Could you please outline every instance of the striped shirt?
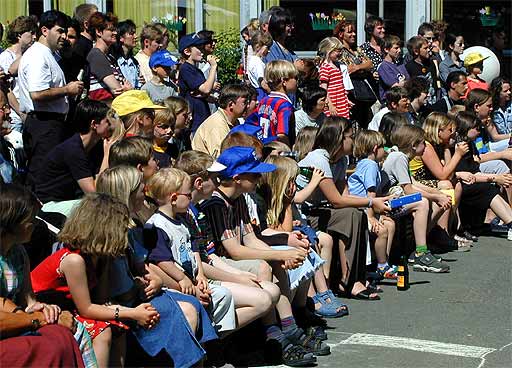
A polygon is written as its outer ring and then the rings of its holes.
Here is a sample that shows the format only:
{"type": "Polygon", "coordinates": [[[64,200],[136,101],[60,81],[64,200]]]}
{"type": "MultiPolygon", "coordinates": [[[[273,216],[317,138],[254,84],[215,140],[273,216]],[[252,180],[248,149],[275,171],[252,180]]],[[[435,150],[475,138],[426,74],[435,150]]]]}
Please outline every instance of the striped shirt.
{"type": "MultiPolygon", "coordinates": [[[[320,72],[319,77],[320,83],[327,83],[327,95],[332,104],[336,109],[337,115],[348,119],[349,117],[350,106],[346,91],[344,86],[342,74],[340,69],[334,65],[324,62],[320,67],[320,72]]],[[[331,114],[327,106],[324,114],[329,117],[331,114]]]]}

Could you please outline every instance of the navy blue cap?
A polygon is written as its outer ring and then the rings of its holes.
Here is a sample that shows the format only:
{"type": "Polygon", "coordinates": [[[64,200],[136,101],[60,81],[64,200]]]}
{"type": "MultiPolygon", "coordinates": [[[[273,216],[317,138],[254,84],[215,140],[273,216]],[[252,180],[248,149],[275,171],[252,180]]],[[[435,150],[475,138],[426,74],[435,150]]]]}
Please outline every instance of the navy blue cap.
{"type": "Polygon", "coordinates": [[[178,49],[180,53],[184,51],[186,48],[194,46],[200,46],[205,44],[208,43],[208,40],[200,37],[197,33],[191,33],[193,34],[188,34],[184,36],[179,39],[178,49]]]}
{"type": "Polygon", "coordinates": [[[264,145],[276,140],[278,138],[275,136],[264,138],[263,135],[263,131],[261,127],[256,125],[250,124],[246,123],[248,124],[241,124],[232,128],[228,134],[232,134],[236,132],[241,132],[255,137],[261,141],[264,145]]]}
{"type": "Polygon", "coordinates": [[[248,147],[234,146],[236,147],[231,147],[223,151],[216,161],[216,162],[225,166],[226,168],[218,173],[223,177],[232,178],[236,175],[247,173],[253,173],[258,174],[275,171],[277,167],[275,165],[262,162],[256,157],[256,153],[254,148],[248,147]]]}
{"type": "Polygon", "coordinates": [[[172,55],[169,51],[165,50],[160,50],[153,53],[150,58],[149,63],[150,68],[154,68],[158,66],[169,67],[171,67],[177,64],[177,60],[172,55]]]}

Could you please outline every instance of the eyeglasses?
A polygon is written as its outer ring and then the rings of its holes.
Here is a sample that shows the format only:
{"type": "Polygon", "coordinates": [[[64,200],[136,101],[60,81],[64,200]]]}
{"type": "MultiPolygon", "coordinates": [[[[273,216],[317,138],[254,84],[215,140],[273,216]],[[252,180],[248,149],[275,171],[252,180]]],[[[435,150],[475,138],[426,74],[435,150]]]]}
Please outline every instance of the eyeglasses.
{"type": "Polygon", "coordinates": [[[177,196],[181,195],[186,196],[190,201],[192,198],[192,193],[188,193],[174,192],[175,193],[171,193],[171,195],[177,195],[177,196]]]}

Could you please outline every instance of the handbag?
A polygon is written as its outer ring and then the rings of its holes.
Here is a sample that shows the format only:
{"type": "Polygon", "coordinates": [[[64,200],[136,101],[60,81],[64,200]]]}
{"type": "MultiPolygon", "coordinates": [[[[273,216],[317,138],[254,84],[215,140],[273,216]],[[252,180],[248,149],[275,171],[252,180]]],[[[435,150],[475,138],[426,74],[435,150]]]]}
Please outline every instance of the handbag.
{"type": "Polygon", "coordinates": [[[367,79],[363,79],[353,78],[352,83],[354,88],[353,91],[354,97],[356,101],[367,102],[372,104],[377,101],[377,97],[374,92],[367,79]]]}

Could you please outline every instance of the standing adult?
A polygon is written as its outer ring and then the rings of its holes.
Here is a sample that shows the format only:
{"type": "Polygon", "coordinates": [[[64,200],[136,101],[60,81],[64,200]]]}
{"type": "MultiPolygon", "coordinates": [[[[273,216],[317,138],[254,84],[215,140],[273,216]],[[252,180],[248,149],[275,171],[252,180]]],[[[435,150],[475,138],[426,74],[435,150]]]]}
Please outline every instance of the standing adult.
{"type": "Polygon", "coordinates": [[[373,78],[372,86],[375,93],[378,93],[378,83],[379,79],[377,71],[378,66],[381,64],[384,58],[384,51],[382,47],[382,42],[385,36],[385,24],[382,18],[374,16],[369,16],[366,20],[364,29],[367,37],[369,40],[362,44],[360,48],[365,56],[373,63],[371,70],[373,78]]]}
{"type": "Polygon", "coordinates": [[[7,40],[11,45],[0,54],[0,67],[5,72],[14,76],[10,86],[10,90],[8,94],[9,105],[11,109],[10,120],[10,128],[22,133],[23,119],[20,115],[19,104],[19,99],[18,72],[19,62],[23,53],[33,44],[36,39],[37,21],[34,17],[28,16],[18,16],[13,22],[9,24],[7,31],[7,40]]]}
{"type": "Polygon", "coordinates": [[[117,18],[110,14],[104,14],[100,12],[96,12],[89,18],[89,28],[95,41],[95,45],[88,54],[87,60],[90,66],[90,83],[89,98],[110,104],[114,98],[125,91],[133,89],[131,83],[125,79],[115,59],[110,53],[109,49],[116,42],[117,28],[117,18]]]}
{"type": "Polygon", "coordinates": [[[373,62],[363,53],[361,49],[356,48],[356,30],[353,22],[344,20],[339,23],[334,30],[333,35],[339,39],[343,45],[339,58],[347,66],[350,77],[354,86],[353,101],[355,104],[351,111],[351,115],[352,119],[358,122],[360,126],[366,128],[371,118],[371,113],[370,106],[378,99],[371,89],[368,81],[372,79],[371,71],[373,67],[373,62]]]}
{"type": "Polygon", "coordinates": [[[297,59],[297,55],[292,50],[288,49],[286,40],[291,36],[295,26],[294,25],[291,13],[289,11],[282,8],[275,8],[271,13],[268,24],[268,31],[272,37],[273,42],[266,57],[262,59],[266,63],[276,60],[285,60],[294,63],[297,59]]]}
{"type": "MultiPolygon", "coordinates": [[[[461,71],[465,73],[467,72],[464,66],[464,62],[461,60],[460,56],[463,52],[465,47],[463,35],[457,35],[450,33],[446,35],[446,40],[445,44],[446,46],[445,50],[447,55],[444,59],[439,65],[440,73],[440,77],[443,82],[446,82],[449,73],[455,71],[461,71]]],[[[449,86],[445,86],[447,90],[449,86]]]]}
{"type": "Polygon", "coordinates": [[[64,123],[69,107],[68,98],[81,94],[84,84],[78,80],[67,84],[62,70],[55,59],[55,52],[62,48],[66,39],[69,17],[61,12],[53,10],[45,12],[41,16],[39,26],[40,38],[23,55],[20,62],[18,75],[20,92],[20,111],[27,114],[23,134],[25,149],[29,161],[28,178],[29,182],[33,182],[33,178],[47,153],[64,139],[64,123]]]}
{"type": "Polygon", "coordinates": [[[136,26],[132,20],[129,19],[118,23],[117,28],[116,43],[111,48],[112,53],[125,79],[136,89],[140,89],[143,83],[141,82],[139,62],[134,57],[133,51],[136,46],[137,39],[136,26]]]}
{"type": "Polygon", "coordinates": [[[89,17],[99,10],[95,4],[81,4],[76,7],[74,13],[74,17],[79,23],[81,28],[81,32],[76,43],[73,48],[72,57],[71,68],[66,76],[68,81],[76,80],[80,70],[87,68],[88,64],[86,59],[88,54],[93,47],[93,37],[89,31],[89,17]]]}

